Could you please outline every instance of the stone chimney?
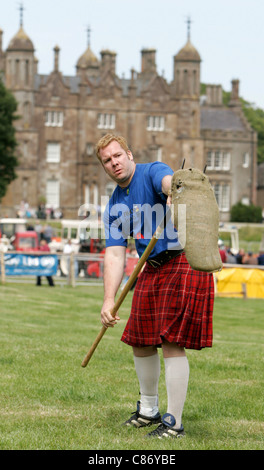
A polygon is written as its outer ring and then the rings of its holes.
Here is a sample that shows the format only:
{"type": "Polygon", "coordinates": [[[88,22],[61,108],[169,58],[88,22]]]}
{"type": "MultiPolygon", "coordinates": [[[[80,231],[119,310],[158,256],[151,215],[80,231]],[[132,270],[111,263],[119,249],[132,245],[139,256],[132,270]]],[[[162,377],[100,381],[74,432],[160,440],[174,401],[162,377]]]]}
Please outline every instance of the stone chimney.
{"type": "Polygon", "coordinates": [[[154,49],[142,49],[141,52],[141,74],[145,74],[149,73],[154,74],[156,73],[156,50],[154,49]]]}
{"type": "Polygon", "coordinates": [[[238,79],[233,79],[231,83],[232,83],[231,95],[230,99],[229,106],[240,106],[239,91],[239,83],[240,83],[238,79]]]}
{"type": "Polygon", "coordinates": [[[59,71],[59,56],[60,48],[57,46],[55,46],[53,50],[54,50],[54,71],[57,72],[59,71]]]}
{"type": "Polygon", "coordinates": [[[112,51],[108,50],[102,50],[101,53],[101,67],[102,73],[109,71],[113,74],[115,75],[116,73],[116,53],[112,51]]]}
{"type": "Polygon", "coordinates": [[[220,106],[223,104],[222,101],[222,86],[220,85],[210,85],[210,84],[206,86],[206,104],[212,106],[220,106]]]}

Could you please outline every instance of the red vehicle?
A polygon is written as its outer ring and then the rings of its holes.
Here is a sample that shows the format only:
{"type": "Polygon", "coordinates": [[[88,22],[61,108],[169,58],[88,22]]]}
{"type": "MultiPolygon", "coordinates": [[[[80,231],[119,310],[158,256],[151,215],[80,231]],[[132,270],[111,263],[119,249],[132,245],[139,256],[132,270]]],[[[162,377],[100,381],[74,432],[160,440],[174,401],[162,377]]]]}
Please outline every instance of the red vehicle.
{"type": "Polygon", "coordinates": [[[87,275],[88,277],[97,278],[103,277],[103,261],[105,250],[104,248],[100,253],[100,257],[101,261],[96,261],[88,262],[87,271],[87,275]]]}
{"type": "Polygon", "coordinates": [[[34,231],[27,231],[23,232],[20,232],[15,234],[15,238],[13,242],[14,250],[17,251],[39,251],[39,247],[38,236],[36,232],[34,231]]]}

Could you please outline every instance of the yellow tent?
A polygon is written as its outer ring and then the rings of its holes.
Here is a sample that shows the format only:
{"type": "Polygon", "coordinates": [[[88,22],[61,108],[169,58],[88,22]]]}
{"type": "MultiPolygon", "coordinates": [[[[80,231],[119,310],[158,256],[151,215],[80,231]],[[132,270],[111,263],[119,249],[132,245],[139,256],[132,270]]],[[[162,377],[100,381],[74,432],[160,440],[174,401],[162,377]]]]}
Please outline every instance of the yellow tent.
{"type": "Polygon", "coordinates": [[[215,273],[216,287],[216,292],[227,296],[232,295],[232,297],[241,297],[242,293],[242,285],[245,284],[246,288],[246,293],[248,298],[264,298],[264,269],[259,268],[235,267],[224,267],[221,272],[215,273]]]}

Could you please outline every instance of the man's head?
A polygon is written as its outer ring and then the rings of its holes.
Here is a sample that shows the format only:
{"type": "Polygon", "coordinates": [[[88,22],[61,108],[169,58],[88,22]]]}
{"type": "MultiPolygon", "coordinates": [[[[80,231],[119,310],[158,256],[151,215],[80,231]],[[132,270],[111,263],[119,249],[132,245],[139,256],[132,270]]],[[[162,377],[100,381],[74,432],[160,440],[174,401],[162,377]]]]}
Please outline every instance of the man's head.
{"type": "Polygon", "coordinates": [[[96,146],[96,154],[106,172],[118,185],[122,187],[126,187],[130,182],[133,176],[135,169],[135,165],[132,153],[129,149],[125,138],[111,134],[107,134],[100,139],[96,146]]]}
{"type": "Polygon", "coordinates": [[[96,146],[96,154],[99,160],[101,161],[101,157],[100,153],[101,149],[103,149],[108,146],[111,142],[115,141],[119,143],[121,147],[125,150],[126,154],[129,150],[129,148],[127,142],[125,138],[121,136],[112,134],[106,134],[99,140],[96,146]]]}

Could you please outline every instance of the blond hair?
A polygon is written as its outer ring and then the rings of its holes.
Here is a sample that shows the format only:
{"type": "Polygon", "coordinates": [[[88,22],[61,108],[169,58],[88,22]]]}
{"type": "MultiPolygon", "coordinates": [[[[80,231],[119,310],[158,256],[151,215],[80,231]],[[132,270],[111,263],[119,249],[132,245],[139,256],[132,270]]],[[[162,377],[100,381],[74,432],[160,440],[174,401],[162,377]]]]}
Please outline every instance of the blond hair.
{"type": "Polygon", "coordinates": [[[130,150],[129,149],[127,142],[125,138],[121,136],[112,134],[106,134],[100,139],[96,145],[95,150],[96,148],[96,154],[99,160],[101,160],[100,151],[100,150],[104,148],[108,145],[113,141],[117,141],[120,145],[125,151],[126,153],[130,150]]]}

